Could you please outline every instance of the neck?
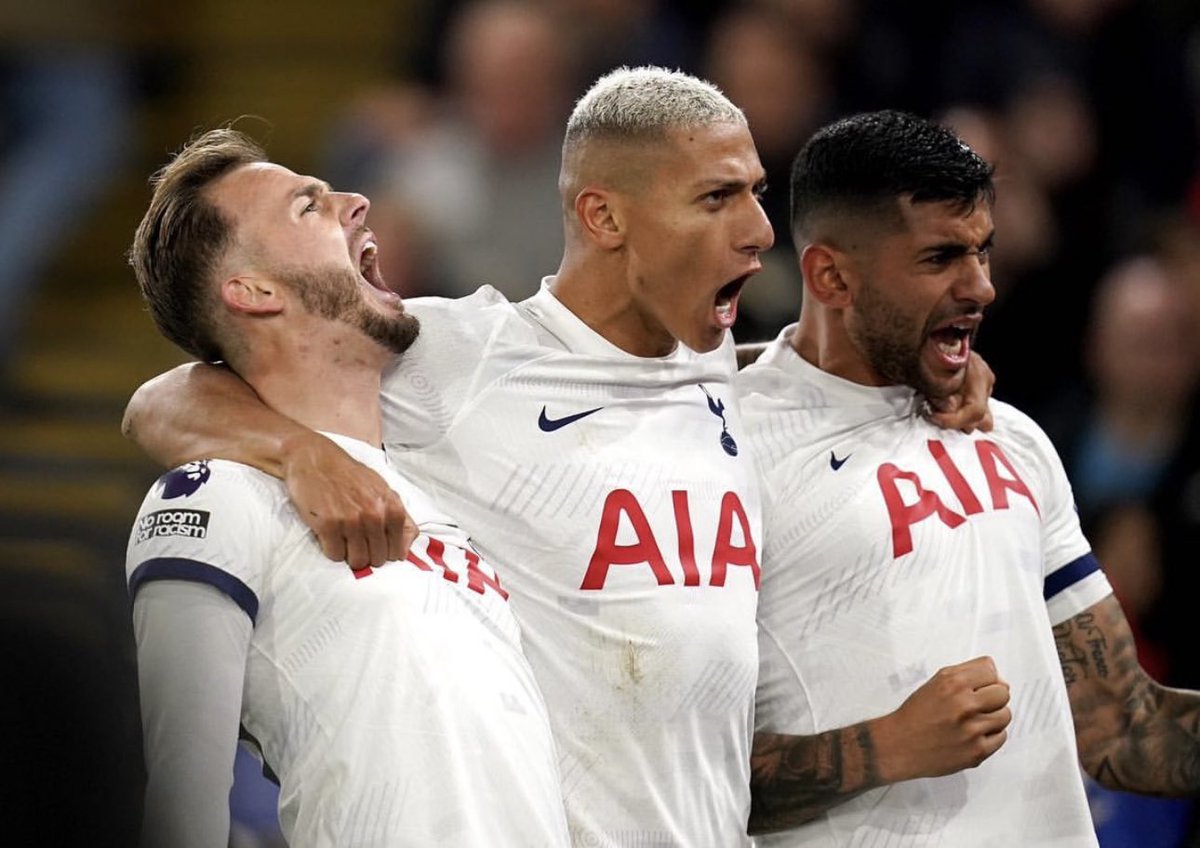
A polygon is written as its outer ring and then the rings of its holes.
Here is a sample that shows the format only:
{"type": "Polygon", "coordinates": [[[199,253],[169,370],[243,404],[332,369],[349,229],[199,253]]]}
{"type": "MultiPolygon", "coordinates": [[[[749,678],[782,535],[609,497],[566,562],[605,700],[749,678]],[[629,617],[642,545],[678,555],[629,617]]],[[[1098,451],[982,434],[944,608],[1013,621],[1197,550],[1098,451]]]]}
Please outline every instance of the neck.
{"type": "Polygon", "coordinates": [[[622,270],[604,257],[595,257],[591,260],[574,261],[568,253],[550,285],[551,291],[558,300],[595,332],[623,351],[639,357],[659,357],[668,355],[674,351],[678,343],[664,328],[648,323],[645,316],[637,309],[622,270]]]}
{"type": "Polygon", "coordinates": [[[351,437],[377,447],[382,444],[381,412],[379,398],[382,368],[389,358],[373,343],[363,340],[363,344],[343,343],[323,344],[321,339],[308,338],[288,345],[258,346],[271,348],[239,371],[269,407],[307,427],[351,437]]]}
{"type": "Polygon", "coordinates": [[[842,312],[812,306],[802,305],[799,322],[790,339],[792,347],[805,360],[824,371],[846,380],[863,385],[874,386],[888,385],[865,362],[849,339],[842,323],[842,312]]]}

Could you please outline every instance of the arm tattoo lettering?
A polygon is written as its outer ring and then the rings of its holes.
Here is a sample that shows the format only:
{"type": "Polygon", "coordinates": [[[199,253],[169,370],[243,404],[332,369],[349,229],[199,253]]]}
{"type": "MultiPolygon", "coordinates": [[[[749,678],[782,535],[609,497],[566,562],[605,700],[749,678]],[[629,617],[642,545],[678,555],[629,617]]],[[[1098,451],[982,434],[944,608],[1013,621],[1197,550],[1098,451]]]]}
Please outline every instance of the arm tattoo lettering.
{"type": "Polygon", "coordinates": [[[797,826],[814,818],[834,806],[882,784],[879,772],[876,750],[868,726],[864,723],[811,736],[760,734],[755,735],[751,758],[751,778],[752,800],[749,830],[751,834],[769,832],[797,826]]]}
{"type": "Polygon", "coordinates": [[[1200,794],[1200,693],[1164,688],[1149,678],[1138,663],[1134,640],[1118,602],[1111,595],[1086,611],[1054,627],[1054,636],[1074,719],[1080,759],[1087,771],[1106,786],[1149,794],[1175,796],[1200,794]]]}

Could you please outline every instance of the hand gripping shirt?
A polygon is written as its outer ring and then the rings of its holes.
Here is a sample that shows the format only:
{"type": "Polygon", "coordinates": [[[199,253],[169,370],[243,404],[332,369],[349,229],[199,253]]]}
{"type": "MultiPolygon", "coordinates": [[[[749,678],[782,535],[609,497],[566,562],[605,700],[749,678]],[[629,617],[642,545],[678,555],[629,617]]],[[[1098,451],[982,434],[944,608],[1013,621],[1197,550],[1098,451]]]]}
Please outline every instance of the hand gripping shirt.
{"type": "Polygon", "coordinates": [[[1111,591],[1079,528],[1070,488],[1057,456],[1042,430],[1015,408],[993,400],[994,431],[969,434],[939,429],[921,416],[918,397],[908,387],[866,387],[825,373],[801,358],[787,343],[788,328],[738,380],[748,433],[762,467],[767,503],[760,623],[760,654],[756,730],[775,733],[816,734],[890,713],[940,668],[988,654],[1011,687],[1012,725],[1001,749],[977,768],[938,778],[906,781],[862,794],[798,829],[761,838],[763,846],[1092,846],[1096,844],[1078,767],[1073,722],[1051,628],[1104,598],[1111,591]]]}
{"type": "MultiPolygon", "coordinates": [[[[500,582],[457,527],[387,465],[383,452],[346,437],[329,436],[356,458],[382,475],[401,496],[420,532],[408,560],[356,572],[323,556],[312,534],[296,515],[282,483],[246,466],[220,460],[192,463],[163,476],[145,500],[128,544],[127,571],[136,607],[179,581],[211,587],[224,602],[214,612],[248,622],[240,653],[219,640],[162,650],[170,631],[138,641],[149,783],[147,799],[149,843],[163,846],[224,845],[228,835],[228,792],[237,728],[213,743],[223,747],[224,796],[199,797],[198,787],[213,781],[201,773],[211,758],[202,741],[224,700],[239,699],[242,734],[255,742],[280,783],[280,821],[291,846],[414,846],[565,846],[568,840],[552,738],[543,700],[520,646],[519,631],[500,582]],[[213,655],[245,666],[230,673],[205,661],[213,655]],[[211,692],[226,677],[235,681],[231,692],[211,692]]],[[[186,613],[185,608],[162,606],[162,619],[186,613]]]]}
{"type": "Polygon", "coordinates": [[[461,520],[478,549],[496,566],[521,625],[527,654],[547,700],[558,749],[572,839],[579,846],[724,848],[748,844],[749,750],[757,659],[755,621],[761,539],[758,487],[730,382],[735,366],[731,340],[719,350],[701,355],[682,346],[665,358],[639,358],[623,352],[592,331],[546,289],[515,306],[486,287],[466,299],[410,301],[407,308],[422,320],[421,337],[384,379],[385,436],[392,456],[437,502],[461,520]]]}

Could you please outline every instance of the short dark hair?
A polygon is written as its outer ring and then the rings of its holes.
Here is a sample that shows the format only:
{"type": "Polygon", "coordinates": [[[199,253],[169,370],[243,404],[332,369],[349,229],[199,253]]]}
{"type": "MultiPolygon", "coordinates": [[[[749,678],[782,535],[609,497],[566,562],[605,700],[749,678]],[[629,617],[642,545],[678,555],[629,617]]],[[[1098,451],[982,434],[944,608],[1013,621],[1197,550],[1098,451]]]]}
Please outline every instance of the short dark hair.
{"type": "Polygon", "coordinates": [[[969,209],[981,200],[991,203],[994,199],[993,168],[950,130],[924,118],[899,111],[887,110],[850,116],[825,126],[812,136],[794,160],[791,176],[791,225],[798,244],[805,239],[819,214],[899,214],[894,201],[909,195],[913,202],[957,202],[969,209]]]}
{"type": "Polygon", "coordinates": [[[203,361],[222,360],[221,332],[215,317],[216,298],[209,281],[216,265],[233,240],[233,224],[205,195],[206,188],[225,174],[245,164],[268,161],[264,150],[245,134],[228,128],[207,131],[193,139],[166,165],[151,178],[153,192],[150,204],[138,227],[128,257],[156,325],[165,337],[203,361]]]}

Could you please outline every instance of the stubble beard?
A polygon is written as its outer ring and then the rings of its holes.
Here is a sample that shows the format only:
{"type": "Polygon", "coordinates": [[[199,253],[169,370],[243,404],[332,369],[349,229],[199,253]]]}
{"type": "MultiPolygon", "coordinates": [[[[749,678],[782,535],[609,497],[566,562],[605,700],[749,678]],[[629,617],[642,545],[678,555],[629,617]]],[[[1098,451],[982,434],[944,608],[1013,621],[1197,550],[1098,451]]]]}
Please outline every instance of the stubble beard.
{"type": "Polygon", "coordinates": [[[296,268],[282,268],[275,271],[275,275],[293,290],[308,311],[323,318],[343,323],[355,328],[393,354],[402,354],[413,344],[419,333],[419,320],[414,316],[402,311],[389,316],[372,309],[365,303],[360,288],[362,284],[358,274],[343,268],[330,268],[319,270],[296,268]]]}
{"type": "MultiPolygon", "coordinates": [[[[955,393],[959,386],[935,382],[923,371],[921,357],[927,337],[926,327],[904,313],[879,293],[875,286],[863,286],[858,295],[856,309],[861,320],[850,328],[852,340],[859,348],[873,371],[889,384],[910,386],[929,401],[941,400],[955,393]]],[[[961,385],[961,379],[953,381],[961,385]]]]}

